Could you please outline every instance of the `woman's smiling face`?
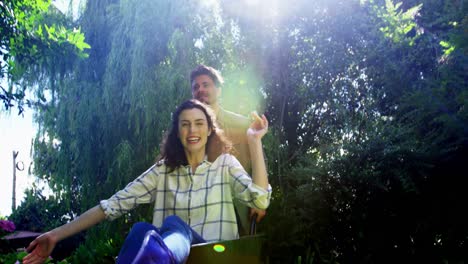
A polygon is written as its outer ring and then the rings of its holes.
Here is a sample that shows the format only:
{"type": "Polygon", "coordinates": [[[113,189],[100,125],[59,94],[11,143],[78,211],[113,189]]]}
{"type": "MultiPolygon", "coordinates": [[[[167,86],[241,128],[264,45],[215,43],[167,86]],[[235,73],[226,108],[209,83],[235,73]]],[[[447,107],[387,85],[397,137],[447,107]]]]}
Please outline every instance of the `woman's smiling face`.
{"type": "Polygon", "coordinates": [[[195,108],[184,110],[180,113],[178,123],[178,136],[183,146],[185,151],[191,154],[205,154],[205,146],[206,146],[208,137],[211,133],[211,128],[208,127],[208,122],[206,117],[204,113],[200,109],[195,108]]]}

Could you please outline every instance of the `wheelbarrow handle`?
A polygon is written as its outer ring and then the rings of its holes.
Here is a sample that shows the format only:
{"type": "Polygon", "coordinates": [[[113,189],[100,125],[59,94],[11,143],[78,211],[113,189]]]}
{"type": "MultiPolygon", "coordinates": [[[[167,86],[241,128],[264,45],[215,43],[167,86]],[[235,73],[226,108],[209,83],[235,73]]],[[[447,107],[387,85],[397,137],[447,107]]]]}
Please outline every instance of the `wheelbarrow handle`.
{"type": "Polygon", "coordinates": [[[248,234],[252,235],[255,235],[256,233],[256,225],[258,214],[256,213],[254,213],[251,218],[250,221],[251,219],[250,228],[250,233],[248,234]]]}

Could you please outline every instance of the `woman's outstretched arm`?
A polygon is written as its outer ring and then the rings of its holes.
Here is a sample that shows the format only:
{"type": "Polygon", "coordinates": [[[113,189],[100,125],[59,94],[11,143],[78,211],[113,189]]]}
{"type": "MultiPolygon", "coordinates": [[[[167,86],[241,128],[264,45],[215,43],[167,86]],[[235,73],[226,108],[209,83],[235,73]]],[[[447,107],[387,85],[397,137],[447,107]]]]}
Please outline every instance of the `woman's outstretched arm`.
{"type": "Polygon", "coordinates": [[[71,222],[54,229],[41,235],[31,242],[27,249],[29,253],[23,260],[23,264],[33,264],[45,262],[58,242],[66,238],[76,234],[89,228],[104,220],[105,216],[104,212],[99,205],[90,209],[71,222]]]}
{"type": "Polygon", "coordinates": [[[261,140],[263,136],[267,133],[268,129],[268,121],[264,115],[260,118],[257,113],[253,113],[254,120],[250,127],[247,131],[247,137],[249,148],[252,164],[252,179],[255,184],[267,190],[269,185],[264,155],[261,140]]]}

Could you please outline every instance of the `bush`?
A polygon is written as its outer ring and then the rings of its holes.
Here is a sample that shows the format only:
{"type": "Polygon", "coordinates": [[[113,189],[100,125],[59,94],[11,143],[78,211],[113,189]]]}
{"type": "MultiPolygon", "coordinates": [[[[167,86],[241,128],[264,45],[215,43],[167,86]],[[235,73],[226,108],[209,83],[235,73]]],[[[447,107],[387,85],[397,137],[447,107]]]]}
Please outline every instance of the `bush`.
{"type": "Polygon", "coordinates": [[[119,238],[115,239],[109,238],[100,240],[96,241],[88,242],[79,246],[75,252],[67,260],[71,263],[100,263],[104,264],[108,263],[111,264],[115,263],[115,259],[119,252],[122,242],[119,238]]]}
{"type": "Polygon", "coordinates": [[[34,188],[25,191],[25,196],[24,200],[16,210],[10,215],[10,219],[15,223],[18,230],[26,230],[36,232],[43,232],[64,224],[73,218],[73,213],[66,207],[65,203],[60,203],[60,200],[52,196],[46,197],[42,194],[42,191],[34,188]]]}

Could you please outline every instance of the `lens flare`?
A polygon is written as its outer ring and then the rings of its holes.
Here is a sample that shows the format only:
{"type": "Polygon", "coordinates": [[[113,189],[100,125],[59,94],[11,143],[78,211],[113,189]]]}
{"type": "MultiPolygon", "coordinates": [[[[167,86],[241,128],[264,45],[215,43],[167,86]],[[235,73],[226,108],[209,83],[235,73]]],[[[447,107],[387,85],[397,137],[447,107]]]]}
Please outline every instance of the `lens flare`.
{"type": "Polygon", "coordinates": [[[225,246],[220,244],[216,244],[213,246],[213,250],[219,253],[221,253],[225,251],[225,246]]]}

